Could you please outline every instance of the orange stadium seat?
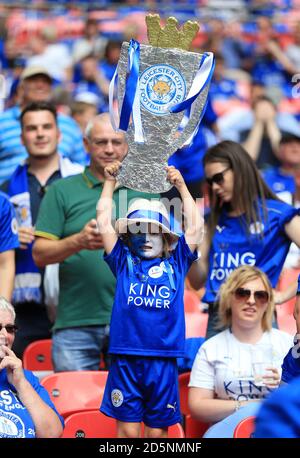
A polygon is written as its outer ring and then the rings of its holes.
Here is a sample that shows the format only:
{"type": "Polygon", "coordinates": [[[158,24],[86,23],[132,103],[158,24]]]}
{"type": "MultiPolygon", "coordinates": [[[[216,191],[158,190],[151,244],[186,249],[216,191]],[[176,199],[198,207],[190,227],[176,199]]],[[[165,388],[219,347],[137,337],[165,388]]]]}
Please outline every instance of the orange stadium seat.
{"type": "Polygon", "coordinates": [[[185,313],[186,334],[186,338],[197,337],[204,337],[206,336],[206,332],[208,320],[208,313],[198,312],[194,312],[192,313],[185,313]]]}
{"type": "Polygon", "coordinates": [[[186,372],[179,375],[179,384],[180,406],[181,413],[183,416],[184,432],[186,438],[201,438],[210,425],[207,423],[194,419],[191,415],[188,404],[188,385],[190,377],[190,372],[186,372]]]}
{"type": "MultiPolygon", "coordinates": [[[[277,320],[279,329],[292,334],[296,334],[296,323],[293,317],[293,313],[295,302],[295,297],[282,304],[276,306],[277,320]]],[[[279,291],[283,291],[287,289],[287,287],[297,279],[300,273],[300,269],[284,269],[281,274],[277,288],[279,291]]]]}
{"type": "Polygon", "coordinates": [[[185,313],[201,313],[200,302],[198,295],[195,292],[191,290],[185,289],[184,292],[184,309],[185,313]]]}
{"type": "MultiPolygon", "coordinates": [[[[254,431],[255,424],[254,423],[255,418],[254,416],[250,416],[250,417],[245,418],[239,422],[239,423],[236,427],[233,434],[233,438],[251,438],[254,431]]],[[[272,421],[271,418],[270,421],[272,421]]]]}
{"type": "Polygon", "coordinates": [[[65,418],[75,412],[83,410],[93,410],[99,409],[104,392],[108,371],[70,371],[68,372],[60,372],[49,375],[42,379],[41,383],[48,392],[52,401],[60,414],[65,418]]]}
{"type": "Polygon", "coordinates": [[[51,359],[52,339],[44,339],[33,342],[26,347],[23,356],[23,367],[28,370],[35,371],[53,371],[52,358],[51,359]]]}
{"type": "MultiPolygon", "coordinates": [[[[117,438],[117,425],[116,420],[103,414],[98,410],[94,410],[92,411],[83,411],[74,413],[66,418],[65,422],[65,426],[62,438],[117,438]]],[[[183,427],[178,423],[168,428],[168,438],[185,438],[183,427]]],[[[142,426],[142,437],[144,429],[142,426]]]]}

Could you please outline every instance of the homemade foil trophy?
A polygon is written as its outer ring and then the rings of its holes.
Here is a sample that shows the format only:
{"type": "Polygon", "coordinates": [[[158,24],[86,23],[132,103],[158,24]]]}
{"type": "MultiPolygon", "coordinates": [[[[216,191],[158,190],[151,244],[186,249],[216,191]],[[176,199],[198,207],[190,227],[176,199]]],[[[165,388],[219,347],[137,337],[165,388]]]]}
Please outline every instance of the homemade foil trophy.
{"type": "Polygon", "coordinates": [[[168,18],[165,27],[161,28],[159,14],[146,16],[149,45],[143,45],[134,40],[123,43],[117,69],[111,82],[109,92],[111,121],[114,128],[126,132],[129,149],[128,154],[122,163],[118,179],[120,184],[133,189],[150,193],[164,192],[170,189],[171,185],[166,179],[166,168],[169,156],[189,140],[189,144],[197,131],[206,107],[209,84],[214,70],[214,60],[212,52],[201,54],[187,51],[199,28],[197,22],[187,21],[179,31],[177,20],[172,17],[168,18]],[[116,122],[113,106],[113,97],[116,80],[118,80],[117,87],[119,114],[119,123],[116,122]]]}

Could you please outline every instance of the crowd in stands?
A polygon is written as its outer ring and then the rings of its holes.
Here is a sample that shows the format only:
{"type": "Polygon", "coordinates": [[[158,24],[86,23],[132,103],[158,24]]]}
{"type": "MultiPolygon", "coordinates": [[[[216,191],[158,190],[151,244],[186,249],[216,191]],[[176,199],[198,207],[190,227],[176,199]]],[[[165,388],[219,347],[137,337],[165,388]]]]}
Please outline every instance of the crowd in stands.
{"type": "MultiPolygon", "coordinates": [[[[43,7],[35,10],[17,5],[2,5],[0,13],[0,214],[0,393],[7,390],[19,421],[15,430],[0,394],[0,437],[60,437],[64,422],[57,408],[33,374],[22,367],[22,357],[29,344],[41,339],[51,339],[54,372],[110,370],[100,411],[118,420],[117,437],[138,437],[142,421],[149,438],[167,437],[167,428],[181,421],[177,381],[178,371],[190,372],[188,414],[210,426],[204,437],[232,437],[240,419],[257,415],[257,437],[273,437],[267,421],[283,398],[295,397],[300,366],[298,339],[278,328],[275,308],[298,294],[294,314],[299,334],[300,287],[293,281],[285,292],[277,293],[278,281],[287,268],[300,269],[300,2],[293,0],[261,1],[235,0],[222,9],[218,0],[183,2],[129,1],[123,5],[107,0],[93,10],[92,2],[43,2],[43,7]],[[128,149],[125,133],[114,131],[109,118],[109,85],[117,67],[123,41],[134,39],[147,43],[144,19],[148,10],[161,12],[162,20],[171,15],[200,21],[200,29],[192,45],[192,52],[214,52],[215,65],[205,113],[193,142],[182,146],[168,159],[167,178],[174,188],[163,195],[143,193],[116,185],[116,176],[128,149]],[[184,339],[184,288],[190,288],[201,300],[201,313],[209,314],[206,335],[197,335],[197,339],[184,339]],[[159,198],[181,197],[184,213],[184,230],[180,237],[159,198]],[[152,294],[159,288],[154,314],[147,302],[146,286],[152,294]],[[120,226],[129,227],[132,218],[138,233],[123,237],[120,226]],[[204,199],[205,222],[197,218],[199,197],[204,199]],[[173,315],[160,321],[172,297],[173,315]],[[127,299],[136,314],[123,307],[127,299]],[[257,380],[258,365],[266,369],[257,380]],[[190,362],[182,370],[178,360],[190,362]]],[[[291,437],[300,437],[300,430],[282,429],[291,437]]],[[[274,435],[281,437],[280,414],[274,435]]]]}

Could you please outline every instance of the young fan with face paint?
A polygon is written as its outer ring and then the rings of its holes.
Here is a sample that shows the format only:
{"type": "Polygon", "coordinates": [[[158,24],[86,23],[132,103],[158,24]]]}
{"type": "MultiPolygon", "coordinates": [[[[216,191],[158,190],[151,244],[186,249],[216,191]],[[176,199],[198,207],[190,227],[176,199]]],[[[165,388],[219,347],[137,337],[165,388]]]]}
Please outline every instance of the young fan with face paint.
{"type": "Polygon", "coordinates": [[[184,355],[185,328],[183,299],[185,275],[192,263],[197,257],[197,246],[203,235],[203,221],[179,171],[172,167],[167,167],[167,178],[179,191],[183,204],[185,234],[180,237],[170,229],[169,216],[165,206],[159,201],[140,199],[133,202],[129,207],[126,217],[116,221],[115,229],[112,225],[112,197],[120,162],[105,167],[105,181],[100,199],[97,206],[97,221],[99,230],[102,236],[106,254],[105,259],[117,279],[117,283],[110,328],[110,346],[109,350],[113,357],[103,400],[100,410],[107,415],[117,419],[118,437],[139,438],[141,421],[145,422],[145,436],[151,438],[167,437],[168,427],[181,421],[179,403],[177,358],[184,355]],[[177,241],[176,249],[171,250],[175,241],[177,241]]]}

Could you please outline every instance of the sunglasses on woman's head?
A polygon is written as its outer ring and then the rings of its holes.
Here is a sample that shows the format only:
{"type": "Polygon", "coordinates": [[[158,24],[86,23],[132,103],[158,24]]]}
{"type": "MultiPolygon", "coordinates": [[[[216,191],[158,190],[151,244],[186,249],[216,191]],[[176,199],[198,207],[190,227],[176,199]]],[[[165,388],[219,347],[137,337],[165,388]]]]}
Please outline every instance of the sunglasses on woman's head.
{"type": "Polygon", "coordinates": [[[210,186],[214,185],[212,184],[214,183],[218,185],[222,184],[224,181],[224,175],[227,171],[231,169],[231,167],[228,167],[221,172],[214,174],[212,177],[208,178],[207,176],[206,181],[209,186],[210,186]]]}
{"type": "Polygon", "coordinates": [[[4,328],[6,329],[7,333],[11,334],[15,334],[17,332],[18,328],[16,325],[10,324],[4,325],[0,324],[0,331],[4,328]]]}
{"type": "MultiPolygon", "coordinates": [[[[244,301],[249,300],[252,291],[249,289],[242,288],[240,287],[235,290],[234,294],[236,299],[240,301],[244,301]]],[[[262,290],[258,290],[253,292],[255,301],[257,303],[264,304],[268,302],[269,300],[269,295],[267,291],[262,290]]]]}

